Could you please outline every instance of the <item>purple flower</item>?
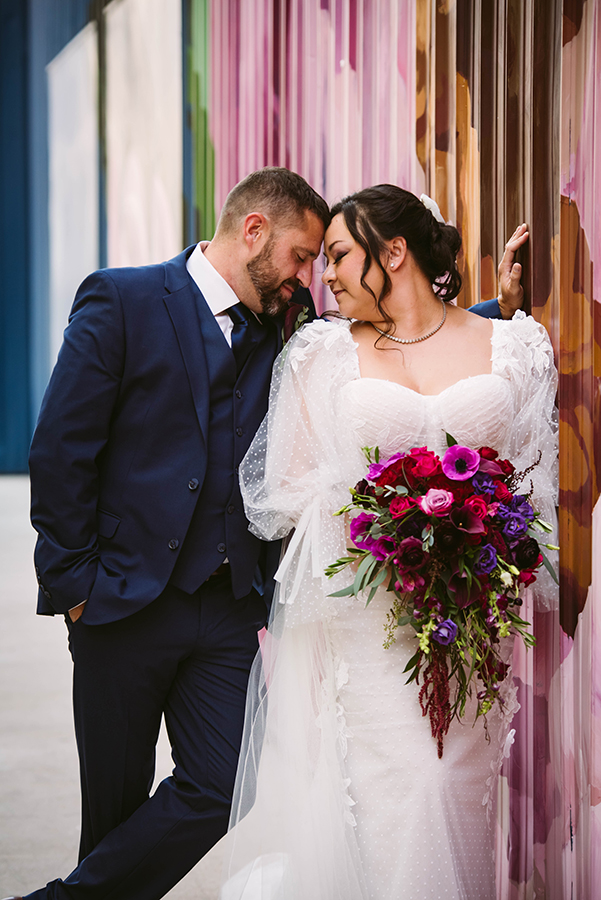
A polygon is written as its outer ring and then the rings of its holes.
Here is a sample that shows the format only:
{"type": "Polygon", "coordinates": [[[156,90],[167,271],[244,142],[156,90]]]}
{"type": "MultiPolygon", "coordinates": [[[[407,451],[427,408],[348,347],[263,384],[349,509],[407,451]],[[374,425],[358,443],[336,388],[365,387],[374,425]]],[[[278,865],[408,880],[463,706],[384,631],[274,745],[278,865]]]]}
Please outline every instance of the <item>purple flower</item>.
{"type": "Polygon", "coordinates": [[[525,495],[515,495],[509,504],[512,511],[518,514],[528,521],[532,521],[534,518],[534,512],[530,503],[525,495]]]}
{"type": "Polygon", "coordinates": [[[391,556],[395,549],[395,545],[393,540],[387,537],[381,537],[377,539],[371,539],[371,543],[368,548],[374,558],[381,561],[385,560],[390,556],[391,556]]]}
{"type": "Polygon", "coordinates": [[[497,564],[497,554],[496,550],[492,544],[486,544],[481,548],[479,556],[475,566],[475,570],[477,573],[488,574],[493,571],[497,564]]]}
{"type": "Polygon", "coordinates": [[[432,634],[432,637],[439,643],[446,646],[452,643],[456,640],[458,629],[458,627],[454,621],[450,619],[446,619],[438,625],[432,634]]]}
{"type": "Polygon", "coordinates": [[[370,549],[375,540],[367,534],[368,530],[375,520],[375,516],[363,512],[351,520],[350,525],[350,535],[351,539],[356,546],[361,549],[370,549]]]}
{"type": "Polygon", "coordinates": [[[377,480],[384,471],[394,462],[404,457],[405,453],[397,453],[390,457],[390,458],[379,463],[374,463],[369,466],[367,476],[369,480],[373,481],[377,480]]]}
{"type": "Polygon", "coordinates": [[[442,460],[442,470],[447,477],[452,480],[463,481],[473,476],[478,470],[481,460],[480,456],[477,452],[457,444],[448,448],[442,460]]]}
{"type": "Polygon", "coordinates": [[[482,471],[478,471],[473,477],[472,482],[476,490],[480,493],[494,494],[496,486],[492,478],[482,471]]]}
{"type": "Polygon", "coordinates": [[[517,513],[510,512],[506,518],[502,529],[504,534],[511,538],[513,537],[517,537],[525,533],[527,529],[527,523],[525,517],[517,513]]]}

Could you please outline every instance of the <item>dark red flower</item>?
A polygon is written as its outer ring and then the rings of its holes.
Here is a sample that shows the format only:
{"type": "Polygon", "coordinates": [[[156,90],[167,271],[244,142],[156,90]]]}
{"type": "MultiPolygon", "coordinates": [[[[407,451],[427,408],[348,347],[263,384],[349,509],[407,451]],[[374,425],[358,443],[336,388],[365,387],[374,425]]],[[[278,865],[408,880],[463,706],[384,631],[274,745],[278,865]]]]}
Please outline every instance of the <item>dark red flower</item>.
{"type": "Polygon", "coordinates": [[[410,457],[416,460],[416,464],[413,470],[413,474],[417,477],[424,477],[429,478],[442,471],[440,460],[436,454],[425,447],[420,448],[415,448],[410,451],[410,457]]]}
{"type": "Polygon", "coordinates": [[[519,582],[525,586],[528,586],[537,580],[536,576],[533,572],[529,571],[523,571],[519,573],[518,578],[519,582]]]}
{"type": "Polygon", "coordinates": [[[481,447],[478,451],[481,457],[488,460],[496,460],[498,457],[498,452],[490,447],[481,447]]]}
{"type": "Polygon", "coordinates": [[[505,460],[497,459],[496,462],[501,469],[504,475],[508,476],[512,475],[515,471],[515,467],[509,460],[505,460]]]}
{"type": "Polygon", "coordinates": [[[477,515],[468,507],[465,505],[457,509],[452,510],[449,517],[453,524],[456,528],[469,534],[485,533],[485,527],[481,518],[477,515]]]}
{"type": "Polygon", "coordinates": [[[513,496],[507,487],[503,482],[496,482],[495,496],[499,501],[504,502],[511,500],[513,496]]]}
{"type": "Polygon", "coordinates": [[[455,602],[459,608],[465,608],[477,599],[477,591],[470,591],[466,574],[459,574],[459,572],[454,572],[449,579],[448,585],[448,589],[452,596],[455,602]]]}
{"type": "Polygon", "coordinates": [[[420,568],[426,558],[422,545],[422,541],[415,537],[408,537],[401,541],[397,549],[395,556],[395,561],[400,573],[408,570],[412,571],[420,568]]]}
{"type": "Polygon", "coordinates": [[[386,468],[377,479],[375,484],[380,487],[384,487],[388,485],[395,487],[399,485],[413,487],[415,480],[412,475],[416,462],[412,457],[408,456],[395,461],[394,463],[386,468]]]}
{"type": "Polygon", "coordinates": [[[540,548],[538,543],[534,537],[525,537],[512,547],[513,553],[513,558],[516,566],[520,569],[531,569],[536,566],[540,555],[540,548]]]}
{"type": "Polygon", "coordinates": [[[497,551],[501,555],[505,555],[507,552],[507,546],[505,541],[503,537],[500,533],[495,530],[489,533],[489,539],[497,551]]]}
{"type": "Polygon", "coordinates": [[[456,554],[463,548],[465,540],[465,533],[459,531],[450,521],[446,520],[435,527],[434,538],[435,545],[441,553],[451,556],[456,554]]]}

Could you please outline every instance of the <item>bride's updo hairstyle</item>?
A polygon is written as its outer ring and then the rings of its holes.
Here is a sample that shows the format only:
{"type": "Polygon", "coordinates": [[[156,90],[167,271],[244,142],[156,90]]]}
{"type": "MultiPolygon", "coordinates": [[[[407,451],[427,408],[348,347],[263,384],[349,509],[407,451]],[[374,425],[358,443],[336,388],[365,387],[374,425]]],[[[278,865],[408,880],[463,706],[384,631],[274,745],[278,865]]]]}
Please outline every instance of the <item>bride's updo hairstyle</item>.
{"type": "Polygon", "coordinates": [[[384,263],[386,259],[386,242],[400,236],[406,240],[407,246],[417,264],[432,285],[433,290],[440,299],[446,301],[454,299],[460,292],[462,281],[456,265],[456,257],[461,245],[461,237],[455,227],[439,223],[429,209],[412,193],[392,184],[381,184],[360,191],[346,197],[331,209],[331,218],[342,213],[347,227],[353,238],[363,249],[366,255],[361,278],[362,287],[372,294],[383,317],[388,318],[380,304],[391,291],[391,282],[384,263]],[[364,280],[373,262],[381,269],[384,283],[378,298],[364,280]]]}

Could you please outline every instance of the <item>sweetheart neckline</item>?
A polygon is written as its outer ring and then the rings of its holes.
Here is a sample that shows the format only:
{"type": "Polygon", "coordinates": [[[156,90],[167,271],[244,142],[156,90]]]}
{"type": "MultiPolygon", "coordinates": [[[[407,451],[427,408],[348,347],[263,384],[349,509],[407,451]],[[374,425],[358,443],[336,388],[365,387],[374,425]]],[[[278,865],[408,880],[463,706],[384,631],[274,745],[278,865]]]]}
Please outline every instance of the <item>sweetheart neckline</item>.
{"type": "Polygon", "coordinates": [[[424,394],[400,383],[387,379],[379,378],[368,376],[360,376],[352,381],[374,381],[392,385],[409,392],[421,398],[437,398],[459,385],[471,380],[482,378],[498,378],[505,382],[505,379],[497,373],[492,372],[490,373],[481,373],[463,378],[437,393],[433,394],[424,394]]]}

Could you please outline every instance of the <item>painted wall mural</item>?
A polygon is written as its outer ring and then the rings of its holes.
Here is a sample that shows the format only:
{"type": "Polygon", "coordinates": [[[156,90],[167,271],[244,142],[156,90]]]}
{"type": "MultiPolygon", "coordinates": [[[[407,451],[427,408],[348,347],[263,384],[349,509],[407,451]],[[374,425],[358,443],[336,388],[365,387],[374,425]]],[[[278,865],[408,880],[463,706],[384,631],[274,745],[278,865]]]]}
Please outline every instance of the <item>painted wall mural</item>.
{"type": "MultiPolygon", "coordinates": [[[[500,899],[601,898],[601,654],[594,636],[600,632],[599,505],[601,293],[600,118],[594,102],[601,94],[601,5],[599,0],[421,0],[392,3],[379,0],[189,0],[187,91],[192,117],[193,237],[208,237],[227,191],[246,173],[262,165],[285,165],[300,172],[331,202],[347,192],[384,180],[435,196],[444,214],[462,230],[464,288],[458,302],[465,306],[497,294],[496,268],[507,237],[522,220],[531,224],[531,242],[522,259],[527,308],[551,333],[560,372],[561,472],[561,614],[529,611],[538,645],[533,653],[518,655],[515,667],[521,702],[515,745],[504,768],[498,814],[500,899]]],[[[317,271],[314,287],[322,306],[330,303],[321,292],[317,271]]]]}

